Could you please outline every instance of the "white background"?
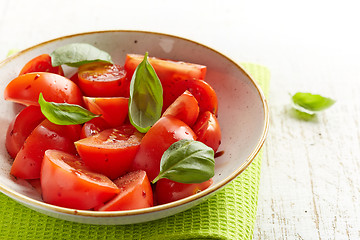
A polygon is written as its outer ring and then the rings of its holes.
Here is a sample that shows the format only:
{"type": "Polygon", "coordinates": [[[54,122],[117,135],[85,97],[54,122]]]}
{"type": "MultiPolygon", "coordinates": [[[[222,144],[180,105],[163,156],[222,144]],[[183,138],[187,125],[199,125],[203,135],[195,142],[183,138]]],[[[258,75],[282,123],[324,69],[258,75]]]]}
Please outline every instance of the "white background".
{"type": "Polygon", "coordinates": [[[239,62],[253,62],[265,65],[270,69],[272,77],[269,101],[271,114],[270,130],[263,161],[258,211],[254,235],[254,239],[360,239],[360,86],[360,8],[356,1],[318,1],[314,0],[290,1],[275,0],[271,1],[217,0],[200,1],[192,0],[170,1],[161,0],[105,1],[90,1],[0,0],[0,59],[5,57],[9,49],[16,48],[23,49],[46,40],[74,33],[99,30],[122,29],[147,30],[172,34],[195,40],[218,50],[239,62]],[[332,108],[320,114],[316,120],[309,122],[303,122],[289,116],[290,93],[305,91],[322,94],[338,100],[332,108]]]}

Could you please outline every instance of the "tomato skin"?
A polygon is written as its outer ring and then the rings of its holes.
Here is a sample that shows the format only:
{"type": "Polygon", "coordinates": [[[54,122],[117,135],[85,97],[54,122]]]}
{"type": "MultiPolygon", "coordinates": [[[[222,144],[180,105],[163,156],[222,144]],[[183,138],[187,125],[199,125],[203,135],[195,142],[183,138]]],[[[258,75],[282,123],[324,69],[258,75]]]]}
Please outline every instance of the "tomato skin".
{"type": "Polygon", "coordinates": [[[170,146],[170,145],[179,140],[184,139],[196,140],[196,136],[192,129],[182,121],[174,117],[170,116],[166,116],[160,118],[150,129],[143,138],[139,149],[132,164],[131,170],[145,170],[148,176],[151,182],[159,173],[160,169],[160,161],[163,154],[170,146]]]}
{"type": "Polygon", "coordinates": [[[9,125],[6,136],[6,140],[5,145],[8,152],[12,158],[15,158],[17,154],[23,145],[26,139],[30,134],[45,118],[40,109],[40,107],[34,106],[28,106],[21,111],[13,120],[9,125]]]}
{"type": "Polygon", "coordinates": [[[114,198],[96,210],[101,211],[114,211],[129,210],[145,208],[153,206],[153,194],[151,185],[145,171],[140,170],[131,172],[113,181],[118,187],[120,189],[120,193],[114,198]]]}
{"type": "MultiPolygon", "coordinates": [[[[175,61],[150,57],[149,56],[148,60],[153,67],[157,74],[162,84],[163,90],[163,97],[164,101],[163,106],[163,111],[165,111],[169,105],[187,89],[184,89],[174,97],[172,91],[175,90],[174,86],[178,81],[182,81],[188,79],[204,79],[206,74],[206,66],[178,61],[175,61]]],[[[136,68],[140,63],[144,57],[143,55],[131,54],[127,54],[125,63],[124,67],[128,74],[129,78],[131,78],[136,68]]]]}
{"type": "Polygon", "coordinates": [[[44,72],[38,72],[34,73],[28,73],[20,76],[12,80],[6,87],[4,92],[4,96],[5,100],[9,100],[23,104],[28,105],[32,105],[39,106],[38,102],[39,94],[42,93],[45,100],[48,101],[60,103],[64,103],[64,102],[72,104],[82,105],[82,94],[80,90],[77,85],[70,80],[62,76],[56,74],[44,72]]]}
{"type": "Polygon", "coordinates": [[[118,187],[109,179],[106,176],[90,171],[80,159],[70,154],[56,150],[47,150],[44,155],[41,168],[41,187],[43,200],[47,203],[63,207],[84,210],[90,209],[109,200],[115,196],[119,191],[118,187]]]}
{"type": "Polygon", "coordinates": [[[218,101],[217,96],[213,88],[206,82],[202,80],[196,79],[186,79],[178,81],[174,85],[171,89],[163,90],[169,92],[167,101],[172,102],[186,90],[188,90],[195,97],[198,102],[200,114],[206,111],[209,111],[217,115],[218,109],[218,101]]]}
{"type": "Polygon", "coordinates": [[[35,179],[40,177],[40,169],[45,150],[52,149],[61,150],[70,153],[75,154],[76,150],[73,142],[79,139],[81,129],[80,125],[69,125],[65,126],[61,125],[56,125],[45,119],[36,127],[26,139],[22,147],[16,156],[11,169],[10,173],[14,176],[25,179],[35,179]]]}
{"type": "Polygon", "coordinates": [[[212,183],[212,179],[209,180],[202,183],[194,183],[190,184],[180,183],[167,179],[160,179],[156,184],[155,190],[155,194],[157,199],[158,204],[163,204],[179,200],[195,194],[200,191],[204,190],[209,187],[212,183]]]}
{"type": "Polygon", "coordinates": [[[81,139],[96,135],[97,134],[106,129],[110,128],[106,121],[103,118],[97,117],[85,123],[84,124],[81,131],[80,138],[81,139]]]}
{"type": "Polygon", "coordinates": [[[128,103],[129,99],[124,97],[95,97],[97,98],[91,97],[83,97],[86,108],[90,111],[95,114],[101,114],[101,118],[102,118],[107,122],[110,127],[117,127],[122,125],[127,117],[128,111],[128,103]]]}
{"type": "Polygon", "coordinates": [[[78,72],[74,73],[72,76],[71,75],[69,79],[77,85],[78,85],[79,81],[78,76],[78,72]]]}
{"type": "Polygon", "coordinates": [[[19,76],[20,75],[33,72],[48,72],[64,76],[64,74],[63,70],[61,66],[53,67],[52,64],[50,55],[46,54],[43,54],[38,56],[31,60],[27,63],[25,65],[20,72],[19,76]]]}
{"type": "MultiPolygon", "coordinates": [[[[155,70],[157,74],[161,81],[167,79],[184,79],[191,78],[204,79],[206,74],[206,66],[202,65],[171,60],[152,57],[148,57],[148,60],[155,70]]],[[[130,78],[131,78],[137,66],[143,61],[144,55],[134,54],[127,54],[124,67],[128,74],[130,78]]]]}
{"type": "Polygon", "coordinates": [[[85,96],[96,97],[129,97],[129,92],[130,80],[126,77],[126,72],[122,66],[116,65],[100,62],[91,63],[85,64],[79,67],[78,76],[78,84],[85,96]]]}
{"type": "Polygon", "coordinates": [[[206,111],[200,115],[198,120],[195,124],[193,128],[194,131],[197,136],[197,141],[199,141],[210,147],[216,152],[218,148],[221,143],[221,131],[220,126],[216,117],[212,112],[206,111]]]}
{"type": "Polygon", "coordinates": [[[199,108],[198,103],[194,96],[187,90],[182,94],[166,109],[162,116],[167,116],[169,115],[177,118],[181,120],[189,126],[193,126],[197,119],[199,114],[199,108]]]}
{"type": "Polygon", "coordinates": [[[86,164],[92,169],[107,176],[111,179],[115,179],[128,171],[135,156],[137,151],[138,151],[143,134],[139,132],[131,125],[125,125],[115,128],[107,129],[96,135],[86,138],[80,140],[74,143],[80,156],[86,164]]]}

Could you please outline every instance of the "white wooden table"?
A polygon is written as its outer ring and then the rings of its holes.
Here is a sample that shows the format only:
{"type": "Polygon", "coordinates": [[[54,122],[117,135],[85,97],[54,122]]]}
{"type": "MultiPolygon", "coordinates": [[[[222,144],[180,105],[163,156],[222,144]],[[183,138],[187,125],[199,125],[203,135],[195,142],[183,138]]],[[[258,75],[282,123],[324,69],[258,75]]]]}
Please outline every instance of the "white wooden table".
{"type": "Polygon", "coordinates": [[[271,123],[263,161],[257,218],[254,233],[254,239],[360,239],[360,36],[359,32],[360,16],[356,2],[346,1],[337,2],[304,0],[296,2],[283,0],[263,1],[223,1],[194,1],[190,0],[176,1],[155,0],[149,1],[92,1],[0,0],[0,58],[4,58],[10,48],[23,49],[40,42],[64,35],[80,32],[113,29],[133,29],[163,32],[193,39],[216,49],[238,61],[259,63],[267,66],[272,72],[270,99],[271,123]],[[333,107],[319,115],[316,121],[306,122],[295,119],[289,115],[290,100],[289,93],[306,91],[323,94],[338,100],[333,107]]]}

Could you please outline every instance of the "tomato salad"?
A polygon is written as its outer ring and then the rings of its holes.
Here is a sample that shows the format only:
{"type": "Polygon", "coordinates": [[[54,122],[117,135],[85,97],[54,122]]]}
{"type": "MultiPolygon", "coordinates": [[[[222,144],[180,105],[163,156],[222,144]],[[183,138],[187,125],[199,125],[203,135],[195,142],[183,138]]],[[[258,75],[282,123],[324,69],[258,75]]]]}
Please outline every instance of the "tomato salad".
{"type": "Polygon", "coordinates": [[[12,80],[5,89],[4,99],[25,105],[9,125],[6,137],[6,147],[10,156],[14,159],[10,173],[15,177],[27,180],[34,185],[38,185],[44,202],[59,206],[82,210],[111,211],[138,209],[171,202],[190,196],[209,187],[212,183],[215,162],[214,156],[221,142],[221,132],[217,117],[218,104],[215,91],[205,80],[206,66],[178,61],[148,57],[148,52],[143,55],[127,54],[124,67],[113,63],[110,55],[88,44],[76,43],[63,46],[51,53],[38,56],[28,62],[21,70],[19,76],[12,80]],[[74,67],[77,72],[71,76],[64,76],[63,65],[74,67]]]}

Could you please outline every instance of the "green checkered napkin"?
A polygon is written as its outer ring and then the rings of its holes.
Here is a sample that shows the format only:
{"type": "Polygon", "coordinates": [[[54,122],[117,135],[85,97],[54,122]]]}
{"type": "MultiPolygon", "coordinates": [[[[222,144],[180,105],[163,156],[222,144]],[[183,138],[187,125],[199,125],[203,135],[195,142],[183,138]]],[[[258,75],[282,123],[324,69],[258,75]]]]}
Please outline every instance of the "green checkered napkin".
{"type": "MultiPolygon", "coordinates": [[[[180,239],[252,239],[254,223],[256,217],[258,193],[260,178],[262,151],[260,151],[258,155],[247,169],[242,174],[212,197],[207,201],[191,209],[175,215],[162,219],[146,223],[130,225],[109,226],[80,224],[57,219],[40,214],[23,206],[1,193],[0,194],[0,239],[69,239],[73,240],[80,239],[152,239],[156,240],[167,239],[175,240],[180,239]]],[[[253,76],[253,78],[258,82],[265,93],[268,93],[270,74],[267,68],[256,64],[245,63],[241,65],[253,76]]]]}

